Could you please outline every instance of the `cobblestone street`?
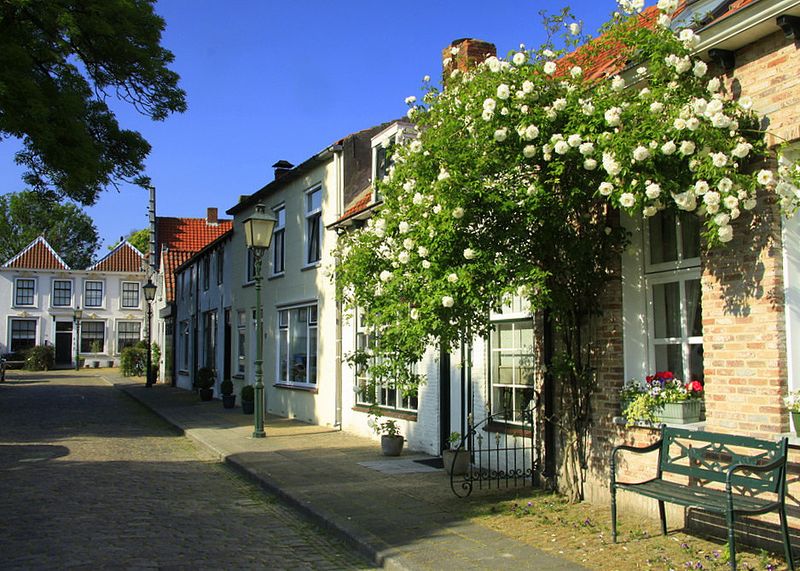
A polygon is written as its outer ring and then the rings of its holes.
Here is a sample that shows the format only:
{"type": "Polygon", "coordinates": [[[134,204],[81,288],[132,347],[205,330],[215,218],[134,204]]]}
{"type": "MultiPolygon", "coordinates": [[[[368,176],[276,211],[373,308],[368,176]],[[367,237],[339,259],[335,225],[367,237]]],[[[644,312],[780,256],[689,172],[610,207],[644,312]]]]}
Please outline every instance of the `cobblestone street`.
{"type": "Polygon", "coordinates": [[[51,372],[36,375],[12,371],[0,388],[0,544],[1,569],[258,569],[369,569],[368,562],[347,547],[313,526],[280,502],[233,474],[142,406],[97,377],[74,372],[51,372]]]}

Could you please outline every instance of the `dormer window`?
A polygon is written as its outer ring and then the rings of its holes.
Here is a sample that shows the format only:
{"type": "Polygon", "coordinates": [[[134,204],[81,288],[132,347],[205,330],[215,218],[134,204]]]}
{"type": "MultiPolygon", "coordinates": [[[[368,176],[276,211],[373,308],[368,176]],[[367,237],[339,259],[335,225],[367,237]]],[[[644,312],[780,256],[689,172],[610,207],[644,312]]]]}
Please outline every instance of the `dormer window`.
{"type": "Polygon", "coordinates": [[[393,158],[398,144],[402,144],[403,140],[413,137],[410,123],[402,122],[396,122],[372,138],[371,142],[372,154],[372,178],[374,193],[374,201],[381,201],[381,197],[375,183],[384,180],[389,176],[394,165],[393,158]]]}

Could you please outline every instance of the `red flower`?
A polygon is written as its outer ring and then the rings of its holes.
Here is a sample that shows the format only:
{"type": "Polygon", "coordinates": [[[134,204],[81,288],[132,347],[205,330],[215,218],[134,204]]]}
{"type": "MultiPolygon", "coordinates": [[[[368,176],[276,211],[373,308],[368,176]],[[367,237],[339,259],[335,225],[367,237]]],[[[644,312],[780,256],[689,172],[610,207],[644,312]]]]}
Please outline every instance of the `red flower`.
{"type": "Polygon", "coordinates": [[[702,392],[704,387],[703,386],[701,382],[697,380],[692,381],[686,385],[687,390],[691,391],[692,392],[702,392]]]}
{"type": "Polygon", "coordinates": [[[674,378],[674,374],[672,372],[668,371],[662,371],[664,372],[659,372],[655,375],[663,380],[670,380],[674,378]]]}

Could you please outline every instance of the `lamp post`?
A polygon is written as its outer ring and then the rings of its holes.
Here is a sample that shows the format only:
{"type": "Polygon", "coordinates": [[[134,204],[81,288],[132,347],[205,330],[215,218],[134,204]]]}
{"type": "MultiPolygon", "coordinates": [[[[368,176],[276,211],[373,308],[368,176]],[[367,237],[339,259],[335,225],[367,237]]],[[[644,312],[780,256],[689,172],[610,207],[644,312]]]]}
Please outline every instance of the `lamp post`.
{"type": "Polygon", "coordinates": [[[152,362],[151,331],[151,322],[152,308],[151,304],[155,297],[157,287],[149,277],[147,283],[142,286],[142,288],[147,305],[147,321],[146,325],[147,331],[146,372],[146,387],[149,388],[153,386],[152,367],[152,362]]]}
{"type": "Polygon", "coordinates": [[[261,270],[263,254],[269,247],[272,239],[273,229],[277,221],[275,217],[266,213],[263,204],[258,203],[253,214],[243,222],[246,243],[248,248],[252,251],[256,298],[256,333],[257,337],[255,367],[255,391],[254,425],[253,438],[262,438],[266,436],[264,429],[264,420],[265,406],[263,376],[263,328],[261,291],[262,277],[261,270]]]}
{"type": "Polygon", "coordinates": [[[80,338],[80,320],[82,316],[82,311],[79,307],[74,310],[73,314],[75,327],[76,350],[75,359],[75,371],[79,370],[80,338]]]}

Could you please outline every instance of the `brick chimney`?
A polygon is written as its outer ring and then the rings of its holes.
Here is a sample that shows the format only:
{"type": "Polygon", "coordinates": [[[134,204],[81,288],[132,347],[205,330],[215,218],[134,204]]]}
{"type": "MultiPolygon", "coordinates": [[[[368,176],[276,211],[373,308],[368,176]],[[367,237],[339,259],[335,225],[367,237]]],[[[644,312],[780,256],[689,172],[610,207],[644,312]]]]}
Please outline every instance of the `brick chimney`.
{"type": "Polygon", "coordinates": [[[293,164],[285,160],[280,160],[271,166],[274,168],[274,176],[275,180],[279,179],[291,170],[294,166],[293,164]]]}
{"type": "Polygon", "coordinates": [[[443,63],[443,78],[449,77],[452,71],[457,69],[463,72],[492,56],[496,56],[496,48],[494,44],[477,39],[471,38],[463,38],[452,41],[451,44],[442,50],[442,58],[443,62],[450,60],[445,66],[443,63]],[[458,50],[456,54],[451,53],[455,47],[458,50]]]}
{"type": "Polygon", "coordinates": [[[218,208],[214,207],[207,207],[207,216],[206,220],[208,225],[214,225],[218,224],[218,208]]]}

